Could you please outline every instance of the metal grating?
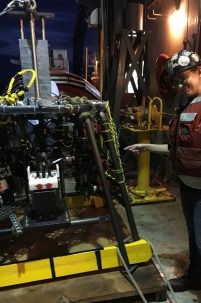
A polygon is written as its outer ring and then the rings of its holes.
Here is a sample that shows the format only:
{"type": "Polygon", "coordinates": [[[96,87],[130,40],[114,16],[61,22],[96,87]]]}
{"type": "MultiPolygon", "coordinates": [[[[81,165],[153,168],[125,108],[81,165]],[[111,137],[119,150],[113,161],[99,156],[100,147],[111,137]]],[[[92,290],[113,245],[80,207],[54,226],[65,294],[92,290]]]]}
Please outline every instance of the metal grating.
{"type": "Polygon", "coordinates": [[[13,205],[4,205],[0,206],[0,221],[2,221],[10,217],[10,215],[16,214],[18,210],[21,205],[21,201],[17,201],[14,203],[11,204],[13,205]]]}

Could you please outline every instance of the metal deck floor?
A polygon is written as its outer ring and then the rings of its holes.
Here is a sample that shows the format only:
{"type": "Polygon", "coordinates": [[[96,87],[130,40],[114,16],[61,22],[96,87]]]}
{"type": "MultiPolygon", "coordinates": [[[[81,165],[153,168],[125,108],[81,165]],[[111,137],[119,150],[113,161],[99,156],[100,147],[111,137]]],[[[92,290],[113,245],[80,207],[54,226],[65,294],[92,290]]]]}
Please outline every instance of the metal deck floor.
{"type": "MultiPolygon", "coordinates": [[[[149,240],[154,246],[159,256],[166,274],[167,278],[171,278],[183,272],[188,262],[188,256],[187,237],[185,223],[183,217],[179,199],[179,195],[176,191],[177,195],[177,201],[173,202],[158,204],[140,205],[132,207],[137,225],[140,236],[149,240]]],[[[13,289],[0,292],[0,303],[25,303],[37,303],[41,302],[56,303],[69,303],[68,297],[65,291],[66,289],[66,285],[63,280],[62,281],[54,282],[46,284],[42,283],[36,286],[20,287],[13,289]]],[[[193,292],[189,292],[177,293],[176,296],[178,303],[201,303],[201,291],[193,292]]],[[[113,282],[107,282],[102,284],[102,286],[92,278],[90,285],[91,288],[97,288],[97,291],[104,291],[106,284],[113,290],[113,282]]],[[[101,236],[102,230],[99,237],[101,245],[105,240],[101,236]]],[[[79,288],[74,287],[74,291],[79,292],[79,288]]],[[[118,302],[130,302],[123,299],[118,302]]],[[[88,300],[79,302],[93,302],[88,300]]],[[[86,275],[85,283],[88,280],[86,275]]],[[[92,238],[90,234],[88,238],[92,238]]],[[[98,302],[103,302],[103,297],[102,300],[98,302]]],[[[93,244],[94,239],[92,239],[93,244]]]]}
{"type": "MultiPolygon", "coordinates": [[[[135,219],[140,236],[150,241],[154,246],[158,254],[167,278],[172,278],[178,276],[184,272],[188,264],[188,248],[187,233],[183,213],[181,208],[179,192],[176,186],[175,188],[171,188],[177,198],[175,202],[174,202],[136,206],[132,208],[135,215],[135,219]]],[[[185,291],[187,292],[176,293],[175,296],[178,302],[179,303],[201,303],[201,291],[185,291]]]]}

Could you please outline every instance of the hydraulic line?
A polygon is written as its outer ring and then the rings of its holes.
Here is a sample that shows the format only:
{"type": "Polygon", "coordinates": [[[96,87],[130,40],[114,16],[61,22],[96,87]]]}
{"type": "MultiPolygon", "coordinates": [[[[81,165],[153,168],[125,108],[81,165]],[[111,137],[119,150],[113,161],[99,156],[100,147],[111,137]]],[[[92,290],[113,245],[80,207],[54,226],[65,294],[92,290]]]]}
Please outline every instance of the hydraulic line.
{"type": "Polygon", "coordinates": [[[122,233],[117,216],[113,203],[112,197],[110,191],[109,186],[102,163],[99,151],[96,140],[94,134],[93,129],[90,118],[86,116],[84,119],[84,124],[85,124],[89,140],[90,143],[93,151],[94,159],[96,163],[100,178],[101,178],[103,188],[107,203],[110,212],[115,235],[118,243],[119,248],[127,266],[129,267],[129,262],[128,257],[124,243],[122,233]]]}
{"type": "Polygon", "coordinates": [[[114,136],[112,136],[112,132],[115,132],[115,129],[110,127],[108,118],[105,114],[104,112],[100,112],[99,116],[100,116],[101,121],[100,121],[103,128],[103,135],[111,156],[111,160],[113,163],[115,171],[116,179],[116,180],[119,185],[125,208],[128,220],[130,225],[131,231],[133,238],[134,241],[139,240],[139,238],[136,226],[134,220],[130,202],[126,186],[120,157],[118,157],[119,152],[117,151],[117,147],[115,148],[114,136]]]}

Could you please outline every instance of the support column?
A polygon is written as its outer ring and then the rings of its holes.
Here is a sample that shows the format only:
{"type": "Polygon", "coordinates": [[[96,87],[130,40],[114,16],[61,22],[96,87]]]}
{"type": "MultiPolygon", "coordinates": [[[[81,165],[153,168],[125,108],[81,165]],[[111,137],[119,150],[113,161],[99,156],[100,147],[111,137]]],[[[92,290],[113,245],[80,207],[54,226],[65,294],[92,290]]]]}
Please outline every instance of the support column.
{"type": "MultiPolygon", "coordinates": [[[[137,180],[137,185],[135,191],[136,193],[141,192],[139,193],[143,193],[149,190],[150,176],[150,152],[148,151],[142,151],[144,152],[140,152],[137,159],[137,163],[138,169],[137,168],[138,173],[137,180]]],[[[150,143],[150,136],[149,131],[139,131],[137,134],[138,139],[138,143],[142,143],[142,144],[146,143],[150,143]]]]}

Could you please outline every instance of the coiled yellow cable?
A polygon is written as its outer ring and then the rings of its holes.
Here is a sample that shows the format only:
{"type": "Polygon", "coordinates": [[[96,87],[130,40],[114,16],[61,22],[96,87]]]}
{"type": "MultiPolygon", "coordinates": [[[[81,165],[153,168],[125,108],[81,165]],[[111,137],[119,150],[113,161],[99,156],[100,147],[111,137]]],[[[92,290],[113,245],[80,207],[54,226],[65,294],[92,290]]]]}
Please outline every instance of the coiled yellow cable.
{"type": "Polygon", "coordinates": [[[7,105],[12,105],[18,101],[19,99],[19,97],[23,96],[27,90],[31,89],[30,88],[33,84],[36,78],[36,72],[32,69],[25,69],[19,72],[13,77],[11,79],[9,83],[7,91],[5,96],[0,96],[0,104],[4,102],[6,102],[7,105]],[[10,93],[12,92],[12,89],[17,77],[22,75],[26,73],[31,73],[32,75],[30,80],[28,84],[24,89],[17,92],[10,93]]]}

